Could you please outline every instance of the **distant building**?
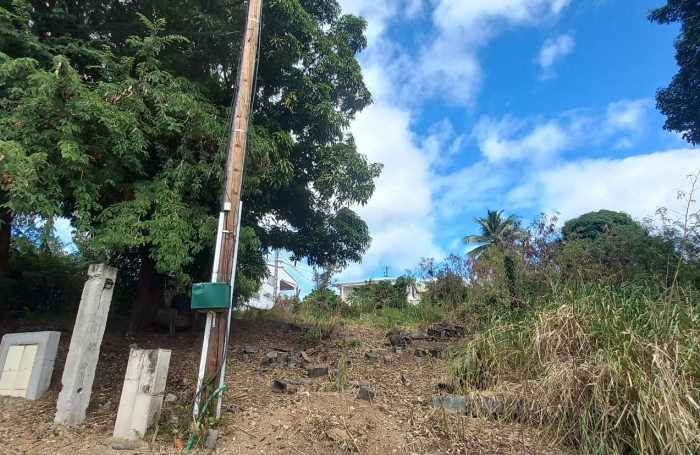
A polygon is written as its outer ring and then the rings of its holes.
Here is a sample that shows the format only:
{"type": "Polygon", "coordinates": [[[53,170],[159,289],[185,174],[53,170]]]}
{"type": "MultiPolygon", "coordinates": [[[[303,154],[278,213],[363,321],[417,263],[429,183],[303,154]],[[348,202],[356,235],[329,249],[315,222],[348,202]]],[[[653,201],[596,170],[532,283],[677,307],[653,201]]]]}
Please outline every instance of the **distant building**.
{"type": "MultiPolygon", "coordinates": [[[[361,288],[371,282],[388,281],[393,284],[396,280],[396,278],[386,277],[380,277],[367,280],[347,282],[338,282],[335,286],[339,291],[341,299],[346,302],[348,301],[348,297],[361,288]]],[[[409,303],[416,305],[420,303],[421,295],[425,288],[424,283],[420,282],[417,282],[407,288],[407,299],[409,303]]]]}
{"type": "MultiPolygon", "coordinates": [[[[275,281],[275,264],[274,263],[267,263],[268,273],[268,277],[263,279],[259,290],[255,293],[253,293],[247,303],[248,306],[261,309],[271,309],[274,305],[275,281]]],[[[297,293],[297,282],[281,265],[277,265],[277,291],[278,295],[283,292],[294,295],[297,293]]]]}

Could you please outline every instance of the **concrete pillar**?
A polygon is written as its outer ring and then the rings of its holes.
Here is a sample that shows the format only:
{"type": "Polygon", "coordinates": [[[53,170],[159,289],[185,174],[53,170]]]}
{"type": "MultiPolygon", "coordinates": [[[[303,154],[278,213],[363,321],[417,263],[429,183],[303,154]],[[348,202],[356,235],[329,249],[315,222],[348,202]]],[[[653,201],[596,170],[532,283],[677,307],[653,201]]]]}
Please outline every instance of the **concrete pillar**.
{"type": "Polygon", "coordinates": [[[86,410],[89,404],[95,372],[117,273],[117,269],[102,264],[90,265],[88,272],[88,279],[84,287],[62,378],[62,389],[58,397],[57,410],[54,422],[58,424],[71,425],[77,425],[85,420],[86,410]]]}
{"type": "Polygon", "coordinates": [[[149,428],[158,422],[164,397],[165,387],[171,354],[171,350],[154,350],[132,349],[130,355],[121,397],[113,436],[131,440],[141,440],[149,428]]]}

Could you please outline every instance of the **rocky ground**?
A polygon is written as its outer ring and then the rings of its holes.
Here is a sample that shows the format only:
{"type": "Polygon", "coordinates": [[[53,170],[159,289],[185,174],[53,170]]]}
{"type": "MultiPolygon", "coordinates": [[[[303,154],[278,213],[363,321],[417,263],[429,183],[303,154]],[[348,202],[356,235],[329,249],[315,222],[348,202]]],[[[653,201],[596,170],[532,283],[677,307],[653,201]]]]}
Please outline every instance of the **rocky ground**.
{"type": "MultiPolygon", "coordinates": [[[[321,341],[297,325],[271,320],[240,319],[233,322],[222,419],[218,425],[219,436],[215,450],[198,448],[191,453],[253,454],[332,454],[339,453],[388,454],[565,454],[566,449],[547,443],[547,439],[535,429],[516,424],[458,414],[433,407],[431,397],[448,393],[440,384],[444,379],[445,359],[415,356],[415,350],[428,350],[445,347],[446,341],[415,340],[400,354],[384,344],[388,339],[384,331],[360,327],[337,326],[327,329],[321,341]],[[297,356],[303,349],[313,364],[327,364],[332,374],[317,378],[308,378],[302,359],[293,367],[262,363],[268,352],[284,350],[297,356]],[[369,381],[375,394],[372,401],[360,400],[353,381],[369,381]],[[277,378],[290,381],[284,393],[272,393],[272,384],[277,378]],[[342,359],[350,361],[338,380],[332,373],[342,359]],[[365,354],[374,348],[378,361],[367,360],[365,354]],[[391,356],[391,364],[385,364],[384,356],[391,356]],[[244,355],[245,349],[256,353],[244,355]]],[[[71,322],[67,321],[6,324],[0,329],[0,335],[17,331],[60,330],[62,335],[51,387],[48,393],[35,402],[18,398],[0,397],[0,454],[73,454],[178,453],[177,438],[188,431],[188,405],[194,393],[202,334],[188,332],[160,335],[145,333],[130,341],[114,332],[105,334],[86,422],[75,427],[55,427],[53,421],[62,372],[70,340],[71,322]],[[171,349],[172,354],[166,392],[177,397],[176,401],[165,404],[158,431],[147,434],[141,447],[135,450],[114,450],[111,437],[131,343],[137,343],[139,347],[171,349]]]]}

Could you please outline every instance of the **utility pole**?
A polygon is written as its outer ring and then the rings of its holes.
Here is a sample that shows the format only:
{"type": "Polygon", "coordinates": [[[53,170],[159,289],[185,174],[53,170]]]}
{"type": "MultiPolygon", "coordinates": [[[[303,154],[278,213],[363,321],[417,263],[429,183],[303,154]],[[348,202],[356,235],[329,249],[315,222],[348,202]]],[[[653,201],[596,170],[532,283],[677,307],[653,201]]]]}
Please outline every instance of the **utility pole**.
{"type": "MultiPolygon", "coordinates": [[[[262,0],[248,0],[246,27],[239,69],[238,80],[226,168],[226,179],[223,193],[212,276],[212,282],[225,282],[230,284],[232,296],[235,277],[236,261],[241,212],[241,196],[246,148],[251,107],[254,95],[253,90],[260,32],[260,21],[262,13],[262,0]]],[[[223,385],[226,366],[227,347],[231,318],[231,307],[228,311],[208,312],[198,378],[198,397],[194,406],[194,416],[198,413],[202,392],[205,385],[212,385],[216,388],[223,385]],[[206,377],[207,384],[203,383],[206,377]]],[[[216,408],[216,417],[220,417],[221,399],[219,395],[216,408]]]]}
{"type": "Polygon", "coordinates": [[[273,307],[276,302],[277,297],[279,292],[278,271],[279,265],[279,249],[275,249],[274,276],[274,280],[273,303],[273,307]]]}

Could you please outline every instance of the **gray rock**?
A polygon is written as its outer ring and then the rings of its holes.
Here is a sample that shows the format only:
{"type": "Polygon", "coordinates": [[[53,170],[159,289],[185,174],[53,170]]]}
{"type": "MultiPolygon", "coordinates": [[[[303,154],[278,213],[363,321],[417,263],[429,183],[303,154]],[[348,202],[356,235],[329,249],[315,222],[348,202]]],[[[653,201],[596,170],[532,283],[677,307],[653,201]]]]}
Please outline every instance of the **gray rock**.
{"type": "Polygon", "coordinates": [[[433,357],[437,359],[443,358],[442,357],[442,349],[440,348],[429,349],[429,354],[433,357]]]}
{"type": "Polygon", "coordinates": [[[393,363],[393,357],[391,356],[384,356],[384,364],[387,365],[392,365],[393,363]]]}
{"type": "Polygon", "coordinates": [[[279,364],[286,364],[288,356],[287,352],[279,352],[278,350],[276,358],[276,363],[279,364]]]}
{"type": "Polygon", "coordinates": [[[356,398],[362,400],[371,401],[374,399],[375,395],[375,391],[368,386],[360,386],[358,394],[356,398]]]}
{"type": "Polygon", "coordinates": [[[413,340],[420,340],[425,339],[425,334],[421,331],[416,331],[418,332],[414,332],[409,335],[413,340]]]}
{"type": "Polygon", "coordinates": [[[356,381],[352,380],[348,381],[348,385],[352,387],[358,387],[356,388],[363,387],[369,387],[371,386],[370,381],[364,380],[360,381],[356,381]]]}
{"type": "Polygon", "coordinates": [[[323,377],[328,375],[328,371],[329,369],[328,365],[322,364],[317,365],[310,365],[306,367],[307,372],[309,377],[323,377]]]}
{"type": "Polygon", "coordinates": [[[243,360],[245,361],[249,360],[249,355],[245,353],[243,355],[243,360]]]}
{"type": "Polygon", "coordinates": [[[487,414],[494,415],[499,415],[503,413],[503,405],[502,401],[499,396],[482,395],[481,397],[482,411],[487,414]]]}
{"type": "Polygon", "coordinates": [[[378,355],[379,357],[378,351],[374,350],[372,350],[365,353],[365,359],[371,362],[377,362],[378,360],[378,355]]]}
{"type": "Polygon", "coordinates": [[[244,347],[243,353],[246,354],[250,355],[255,354],[255,350],[251,348],[247,347],[244,347]]]}
{"type": "Polygon", "coordinates": [[[303,360],[309,363],[313,362],[312,361],[311,359],[305,351],[301,351],[301,353],[300,353],[303,360]]]}
{"type": "Polygon", "coordinates": [[[466,397],[462,396],[449,396],[436,396],[432,397],[431,402],[433,406],[437,407],[441,407],[454,412],[462,413],[466,413],[467,409],[467,402],[466,397]]]}
{"type": "Polygon", "coordinates": [[[395,348],[395,352],[398,354],[400,354],[404,352],[404,348],[400,346],[396,346],[395,348]]]}
{"type": "Polygon", "coordinates": [[[274,393],[282,393],[286,392],[288,383],[288,381],[283,379],[278,379],[273,381],[272,387],[271,391],[274,393]]]}
{"type": "Polygon", "coordinates": [[[171,393],[168,393],[164,400],[167,403],[173,403],[177,401],[178,399],[179,398],[175,395],[171,393]]]}
{"type": "Polygon", "coordinates": [[[207,433],[207,437],[205,443],[205,447],[209,449],[211,449],[215,448],[217,439],[218,437],[218,430],[214,429],[209,429],[207,433]]]}
{"type": "Polygon", "coordinates": [[[401,345],[403,340],[402,341],[402,337],[398,334],[392,334],[391,336],[390,334],[389,341],[390,345],[395,346],[401,345]]]}
{"type": "Polygon", "coordinates": [[[427,354],[425,350],[417,349],[415,351],[415,356],[418,357],[425,357],[427,354]]]}
{"type": "Polygon", "coordinates": [[[276,361],[277,357],[277,351],[272,351],[267,353],[265,357],[263,357],[262,361],[262,365],[264,366],[268,366],[272,364],[276,361]]]}
{"type": "Polygon", "coordinates": [[[111,444],[111,448],[115,450],[138,450],[144,447],[144,444],[137,442],[116,442],[111,444]]]}

